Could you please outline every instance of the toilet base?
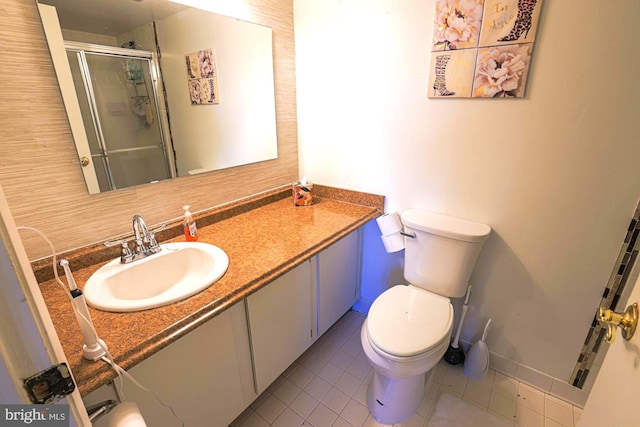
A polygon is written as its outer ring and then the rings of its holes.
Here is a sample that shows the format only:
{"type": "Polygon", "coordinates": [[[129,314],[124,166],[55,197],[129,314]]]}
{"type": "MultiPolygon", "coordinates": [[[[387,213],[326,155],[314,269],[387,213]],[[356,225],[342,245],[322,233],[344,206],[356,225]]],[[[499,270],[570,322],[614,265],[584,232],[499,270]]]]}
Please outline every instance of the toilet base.
{"type": "Polygon", "coordinates": [[[372,416],[378,423],[385,424],[394,424],[404,421],[414,415],[422,403],[425,393],[425,381],[426,373],[407,378],[390,378],[374,370],[373,378],[367,389],[367,402],[368,408],[372,416]]]}

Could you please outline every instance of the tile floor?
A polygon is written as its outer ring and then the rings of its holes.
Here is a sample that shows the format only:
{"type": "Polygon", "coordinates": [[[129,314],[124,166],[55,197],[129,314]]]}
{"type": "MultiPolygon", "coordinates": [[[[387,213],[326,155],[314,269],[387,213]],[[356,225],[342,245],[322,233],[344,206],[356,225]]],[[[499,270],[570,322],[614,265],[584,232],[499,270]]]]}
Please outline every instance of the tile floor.
{"type": "MultiPolygon", "coordinates": [[[[372,370],[360,345],[360,329],[365,316],[355,311],[350,311],[293,364],[232,423],[230,427],[299,427],[365,427],[382,426],[369,415],[366,405],[366,389],[372,375],[372,370]]],[[[426,427],[440,393],[446,391],[501,417],[512,422],[514,426],[535,427],[575,427],[581,414],[581,409],[491,369],[487,380],[480,382],[470,380],[464,375],[460,366],[452,366],[441,361],[434,369],[431,378],[428,382],[426,396],[420,408],[412,418],[395,426],[404,427],[426,427]]]]}

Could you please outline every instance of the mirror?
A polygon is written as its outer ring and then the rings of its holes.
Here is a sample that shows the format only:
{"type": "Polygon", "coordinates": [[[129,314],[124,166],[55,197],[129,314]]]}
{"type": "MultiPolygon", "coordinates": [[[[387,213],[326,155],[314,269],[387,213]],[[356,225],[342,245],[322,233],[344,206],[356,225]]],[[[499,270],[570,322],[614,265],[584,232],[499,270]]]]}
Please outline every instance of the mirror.
{"type": "Polygon", "coordinates": [[[91,194],[119,188],[243,165],[277,158],[277,145],[271,28],[162,0],[131,1],[123,0],[39,0],[41,15],[88,189],[91,194]]]}

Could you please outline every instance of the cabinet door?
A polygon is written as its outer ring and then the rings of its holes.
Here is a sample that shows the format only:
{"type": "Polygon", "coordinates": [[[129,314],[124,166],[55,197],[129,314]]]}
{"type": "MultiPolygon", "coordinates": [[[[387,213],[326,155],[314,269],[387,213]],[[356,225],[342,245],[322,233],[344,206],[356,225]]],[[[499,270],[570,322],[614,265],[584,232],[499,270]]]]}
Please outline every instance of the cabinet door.
{"type": "MultiPolygon", "coordinates": [[[[234,331],[234,319],[242,319],[246,326],[244,311],[244,304],[240,303],[227,310],[129,370],[130,374],[145,387],[157,394],[160,398],[174,409],[177,415],[184,421],[186,426],[199,426],[226,427],[243,411],[248,404],[243,393],[243,385],[247,376],[251,376],[251,365],[243,366],[241,360],[248,360],[248,355],[238,355],[235,343],[237,336],[234,331]],[[242,311],[237,315],[233,315],[236,310],[242,311]]],[[[153,394],[140,389],[125,379],[123,391],[127,401],[132,401],[137,403],[148,426],[179,426],[180,422],[172,415],[169,409],[163,406],[154,398],[153,394]]],[[[103,387],[85,398],[86,406],[96,402],[104,394],[103,387]]],[[[105,416],[96,426],[107,425],[105,416]]]]}
{"type": "Polygon", "coordinates": [[[359,244],[358,231],[355,231],[324,250],[317,256],[318,268],[318,337],[323,334],[343,315],[356,303],[358,297],[359,281],[359,244]]]}
{"type": "Polygon", "coordinates": [[[315,314],[312,307],[311,278],[311,263],[306,261],[250,296],[246,300],[250,334],[253,354],[254,371],[258,394],[263,391],[311,345],[313,333],[311,323],[315,314]]]}

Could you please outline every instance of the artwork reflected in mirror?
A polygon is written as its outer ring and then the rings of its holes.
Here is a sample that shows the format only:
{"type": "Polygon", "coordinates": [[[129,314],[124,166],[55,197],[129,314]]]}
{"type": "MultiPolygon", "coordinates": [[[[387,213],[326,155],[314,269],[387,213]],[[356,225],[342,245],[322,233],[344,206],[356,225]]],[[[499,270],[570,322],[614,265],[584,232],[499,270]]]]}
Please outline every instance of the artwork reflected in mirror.
{"type": "Polygon", "coordinates": [[[191,101],[192,105],[198,105],[215,104],[219,103],[219,91],[217,81],[217,75],[215,63],[215,56],[212,49],[205,49],[185,56],[187,74],[191,101]]]}
{"type": "Polygon", "coordinates": [[[268,160],[277,158],[277,142],[271,29],[266,27],[161,0],[140,3],[123,0],[95,0],[91,2],[72,0],[39,0],[40,11],[88,190],[91,194],[268,160]],[[197,63],[197,75],[190,76],[186,64],[191,59],[197,63]],[[206,76],[200,76],[202,63],[206,76]]]}

